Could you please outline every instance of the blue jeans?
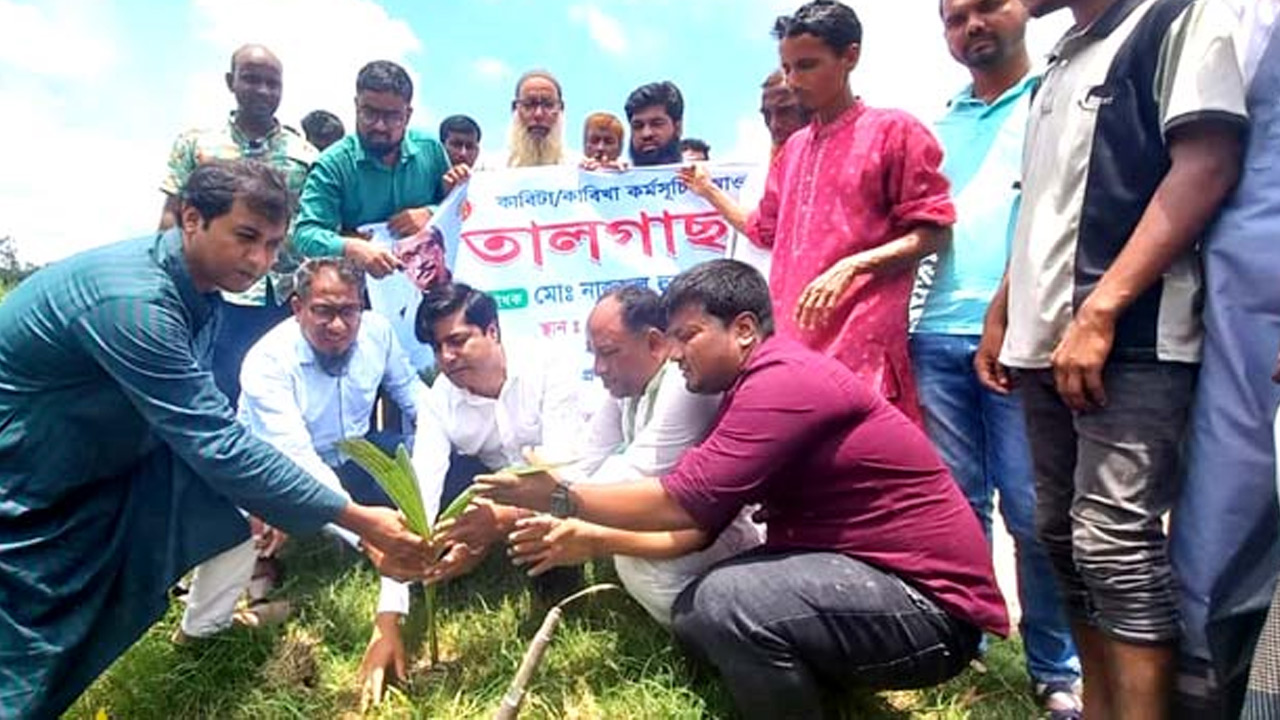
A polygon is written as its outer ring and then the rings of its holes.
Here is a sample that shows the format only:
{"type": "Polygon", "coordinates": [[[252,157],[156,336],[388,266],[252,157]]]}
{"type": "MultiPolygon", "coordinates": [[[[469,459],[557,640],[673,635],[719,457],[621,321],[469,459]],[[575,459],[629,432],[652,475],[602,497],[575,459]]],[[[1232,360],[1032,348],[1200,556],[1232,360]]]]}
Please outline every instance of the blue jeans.
{"type": "Polygon", "coordinates": [[[981,634],[977,627],[953,617],[899,578],[848,556],[830,552],[757,548],[718,564],[682,592],[673,606],[673,630],[680,641],[719,670],[743,718],[819,718],[840,716],[831,706],[842,688],[905,689],[933,686],[959,673],[975,655],[981,634]]]}
{"type": "Polygon", "coordinates": [[[1080,675],[1080,667],[1049,557],[1035,533],[1036,493],[1024,415],[1018,393],[1003,397],[980,386],[972,365],[979,337],[936,334],[916,334],[911,337],[911,355],[927,432],[990,537],[994,492],[999,490],[1001,515],[1014,541],[1019,598],[1023,613],[1020,625],[1029,674],[1035,682],[1075,681],[1080,675]]]}

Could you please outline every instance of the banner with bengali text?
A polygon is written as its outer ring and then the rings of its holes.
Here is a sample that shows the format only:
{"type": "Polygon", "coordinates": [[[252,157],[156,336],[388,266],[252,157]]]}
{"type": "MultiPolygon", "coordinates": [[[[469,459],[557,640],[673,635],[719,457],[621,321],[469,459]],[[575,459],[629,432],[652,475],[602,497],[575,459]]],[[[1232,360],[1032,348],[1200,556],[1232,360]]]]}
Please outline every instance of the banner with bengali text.
{"type": "MultiPolygon", "coordinates": [[[[585,322],[598,297],[613,288],[625,285],[647,286],[661,293],[676,274],[703,261],[723,257],[735,231],[711,206],[683,185],[672,166],[615,172],[586,172],[574,167],[548,167],[477,172],[441,205],[431,223],[443,234],[453,278],[489,293],[498,301],[503,336],[547,339],[586,349],[585,322]]],[[[713,182],[735,200],[754,165],[714,164],[709,167],[713,182]]],[[[401,287],[404,300],[388,310],[409,324],[400,339],[412,343],[413,289],[402,275],[389,280],[401,287]]],[[[583,352],[584,379],[591,379],[590,358],[583,352]]],[[[423,348],[408,348],[419,364],[423,348]]]]}

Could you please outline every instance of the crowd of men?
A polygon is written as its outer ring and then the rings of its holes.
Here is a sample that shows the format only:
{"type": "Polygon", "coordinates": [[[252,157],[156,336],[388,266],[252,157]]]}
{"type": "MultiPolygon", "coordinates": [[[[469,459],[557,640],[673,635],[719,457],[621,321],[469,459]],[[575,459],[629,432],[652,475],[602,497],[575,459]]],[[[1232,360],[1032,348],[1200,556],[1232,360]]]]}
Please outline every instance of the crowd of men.
{"type": "Polygon", "coordinates": [[[985,635],[1010,631],[989,548],[995,502],[1013,538],[1030,691],[1050,718],[1265,718],[1280,715],[1280,611],[1266,623],[1280,558],[1275,462],[1280,394],[1270,381],[1280,335],[1274,238],[1280,227],[1280,5],[1219,0],[940,0],[941,29],[951,54],[972,75],[931,128],[905,112],[867,106],[852,90],[863,34],[854,10],[834,0],[812,0],[773,26],[781,66],[759,88],[774,149],[757,198],[734,199],[710,181],[708,143],[683,136],[684,97],[671,81],[642,85],[625,98],[623,120],[603,111],[585,117],[579,154],[564,144],[564,88],[547,70],[525,72],[516,84],[504,163],[481,151],[482,128],[466,114],[446,117],[435,136],[410,126],[415,89],[404,67],[374,60],[356,76],[354,135],[325,110],[304,118],[305,138],[277,120],[283,64],[261,45],[238,49],[225,79],[237,107],[224,124],[182,134],[172,149],[159,234],[79,254],[34,274],[0,305],[0,719],[55,717],[162,614],[171,588],[191,570],[178,643],[285,617],[289,608],[254,599],[285,534],[326,530],[363,551],[384,577],[360,678],[374,701],[407,662],[400,630],[413,582],[461,577],[499,547],[530,573],[535,600],[550,604],[581,583],[580,564],[612,556],[626,590],[694,656],[718,670],[744,717],[836,717],[845,688],[918,688],[948,680],[981,655],[985,635]],[[398,238],[421,234],[439,202],[473,173],[549,164],[605,173],[666,164],[740,233],[729,255],[682,272],[663,292],[627,286],[604,294],[584,322],[595,371],[609,397],[587,407],[568,348],[504,334],[495,298],[448,275],[441,247],[411,272],[431,275],[414,328],[434,351],[439,374],[428,387],[412,369],[387,320],[366,308],[365,280],[405,270],[405,260],[360,229],[382,221],[398,238]],[[429,543],[408,531],[383,490],[337,446],[362,436],[389,451],[406,444],[431,516],[470,486],[478,496],[429,543]],[[1040,71],[1024,45],[1028,21],[1060,9],[1076,20],[1040,71]],[[399,423],[370,423],[379,395],[398,409],[399,423]]]}

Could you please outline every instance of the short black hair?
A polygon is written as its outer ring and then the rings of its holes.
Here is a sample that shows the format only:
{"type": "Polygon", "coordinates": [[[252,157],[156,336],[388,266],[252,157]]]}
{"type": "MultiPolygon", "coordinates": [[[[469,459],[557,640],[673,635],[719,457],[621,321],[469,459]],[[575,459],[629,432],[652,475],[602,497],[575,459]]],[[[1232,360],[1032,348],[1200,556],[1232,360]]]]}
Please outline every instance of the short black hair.
{"type": "Polygon", "coordinates": [[[434,325],[442,319],[453,315],[461,309],[466,323],[486,330],[491,326],[499,329],[497,306],[496,301],[491,296],[464,283],[454,283],[450,282],[434,286],[424,294],[418,309],[415,324],[415,335],[420,342],[436,347],[433,331],[434,325]]]}
{"type": "Polygon", "coordinates": [[[666,113],[674,123],[682,121],[684,106],[683,98],[679,89],[673,82],[667,81],[644,84],[632,91],[625,102],[624,108],[628,121],[632,119],[635,113],[645,108],[658,105],[664,106],[666,113]]]}
{"type": "Polygon", "coordinates": [[[413,94],[413,84],[408,74],[404,68],[394,62],[383,60],[376,60],[365,65],[358,73],[356,84],[356,91],[389,92],[396,94],[407,102],[411,102],[413,94]]]}
{"type": "Polygon", "coordinates": [[[765,338],[774,334],[772,302],[766,280],[754,267],[741,261],[729,259],[717,259],[702,263],[678,275],[667,288],[663,296],[663,307],[668,319],[684,307],[693,304],[701,306],[706,313],[716,318],[726,325],[743,312],[753,313],[765,338]]]}
{"type": "Polygon", "coordinates": [[[709,158],[711,149],[709,144],[705,141],[699,138],[683,138],[678,145],[681,152],[688,151],[700,152],[709,158]]]}
{"type": "Polygon", "coordinates": [[[366,286],[366,276],[364,271],[352,260],[342,257],[317,257],[305,260],[294,273],[294,288],[299,298],[306,300],[310,296],[312,286],[317,275],[325,269],[332,269],[342,282],[357,289],[357,297],[363,297],[366,286]]]}
{"type": "Polygon", "coordinates": [[[440,124],[438,133],[440,142],[445,141],[449,133],[470,134],[474,134],[478,143],[481,139],[481,129],[477,122],[472,118],[466,115],[456,114],[445,118],[440,124]]]}
{"type": "Polygon", "coordinates": [[[341,120],[334,114],[325,110],[314,110],[307,114],[301,121],[301,126],[308,141],[321,150],[345,136],[345,128],[341,120]]]}
{"type": "Polygon", "coordinates": [[[239,159],[210,161],[198,165],[185,182],[181,192],[182,205],[192,207],[198,211],[205,225],[214,219],[228,213],[236,199],[240,199],[251,211],[273,223],[287,221],[293,216],[295,199],[290,191],[284,173],[272,166],[255,160],[239,159]]]}
{"type": "Polygon", "coordinates": [[[597,300],[597,307],[607,299],[614,299],[621,307],[623,324],[630,333],[638,335],[652,328],[664,333],[667,327],[667,319],[662,302],[662,297],[655,291],[647,286],[625,285],[608,291],[597,300]]]}
{"type": "Polygon", "coordinates": [[[797,9],[794,15],[777,17],[772,32],[775,39],[793,38],[803,34],[810,34],[816,36],[837,53],[844,53],[851,45],[860,44],[862,39],[862,25],[855,11],[848,6],[836,0],[812,0],[797,9]]]}

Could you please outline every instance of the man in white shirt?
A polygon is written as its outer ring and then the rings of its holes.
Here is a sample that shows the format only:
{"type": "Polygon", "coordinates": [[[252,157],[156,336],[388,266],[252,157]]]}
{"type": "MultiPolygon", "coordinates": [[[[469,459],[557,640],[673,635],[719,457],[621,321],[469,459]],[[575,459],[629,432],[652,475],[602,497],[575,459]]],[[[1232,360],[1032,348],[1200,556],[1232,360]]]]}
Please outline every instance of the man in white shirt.
{"type": "MultiPolygon", "coordinates": [[[[651,289],[626,286],[603,295],[588,318],[588,335],[596,371],[610,395],[592,417],[580,464],[562,474],[569,482],[614,483],[641,476],[660,476],[673,469],[684,451],[702,440],[720,408],[721,395],[694,395],[686,387],[683,375],[669,363],[666,318],[659,295],[651,289]]],[[[511,537],[513,547],[527,552],[514,558],[518,565],[531,565],[531,574],[537,575],[553,567],[578,564],[594,557],[614,555],[618,574],[629,593],[661,624],[670,625],[672,603],[684,588],[715,563],[762,543],[762,528],[751,521],[746,511],[709,545],[710,537],[700,530],[669,532],[633,532],[597,525],[577,519],[543,515],[517,520],[517,530],[511,537]]]]}
{"type": "MultiPolygon", "coordinates": [[[[422,415],[415,438],[413,463],[428,516],[433,517],[470,484],[472,476],[523,462],[523,448],[540,447],[549,460],[572,460],[584,428],[578,401],[578,363],[545,345],[512,346],[501,339],[496,303],[491,296],[461,283],[438,285],[423,296],[415,323],[419,340],[432,345],[441,373],[418,402],[422,415]]],[[[408,586],[384,577],[373,635],[361,667],[361,677],[374,700],[381,696],[381,680],[389,666],[403,676],[404,651],[398,624],[410,605],[408,586]]],[[[520,511],[481,502],[467,513],[463,532],[454,537],[440,567],[449,571],[437,581],[464,574],[474,568],[493,545],[501,543],[520,511]]],[[[578,581],[576,572],[534,585],[535,598],[558,600],[566,584],[578,581]]]]}
{"type": "MultiPolygon", "coordinates": [[[[292,300],[293,316],[272,329],[249,350],[242,365],[238,420],[322,483],[364,504],[391,505],[383,492],[365,472],[339,454],[336,443],[345,438],[367,436],[391,452],[403,438],[369,432],[369,423],[379,387],[384,387],[410,424],[416,418],[418,393],[421,385],[387,320],[371,312],[361,312],[365,275],[352,261],[335,257],[308,260],[295,274],[296,294],[292,300]]],[[[230,626],[238,597],[249,586],[257,557],[273,555],[285,538],[280,532],[264,525],[256,537],[196,567],[180,632],[187,637],[206,637],[230,626]]],[[[281,605],[243,616],[249,623],[279,614],[281,605]]],[[[343,537],[354,545],[355,538],[346,533],[343,537]]]]}

